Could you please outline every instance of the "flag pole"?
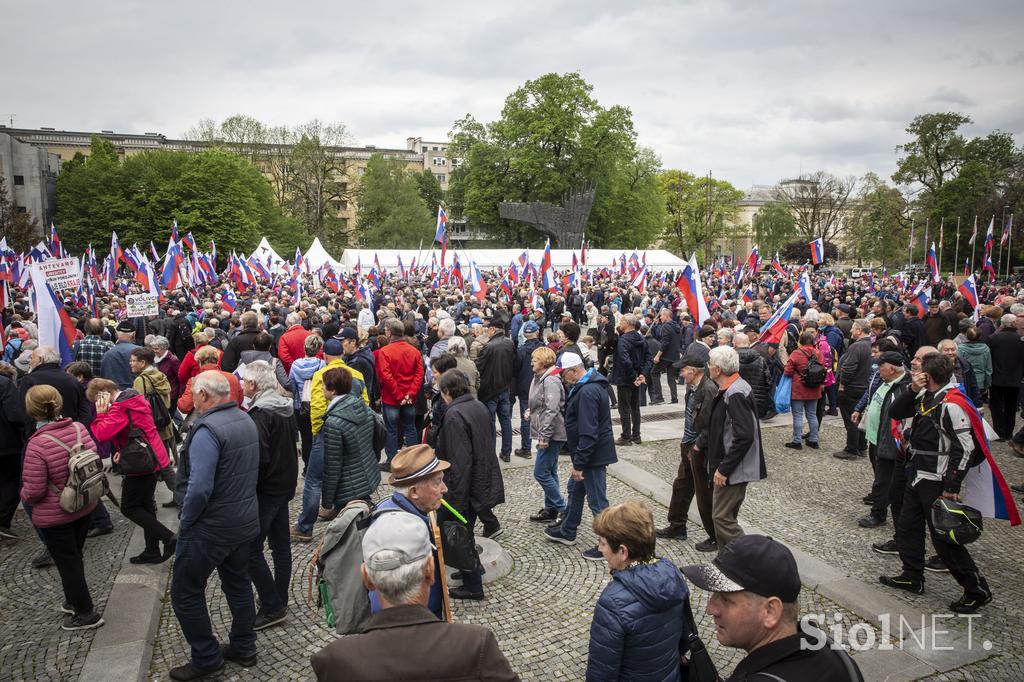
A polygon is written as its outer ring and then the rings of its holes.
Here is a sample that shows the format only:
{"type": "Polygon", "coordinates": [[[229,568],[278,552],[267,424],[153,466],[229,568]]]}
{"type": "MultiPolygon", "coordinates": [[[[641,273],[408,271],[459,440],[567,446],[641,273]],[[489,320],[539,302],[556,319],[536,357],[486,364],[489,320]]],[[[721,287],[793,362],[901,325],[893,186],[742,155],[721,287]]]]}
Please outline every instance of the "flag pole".
{"type": "Polygon", "coordinates": [[[926,224],[924,237],[923,248],[923,260],[926,260],[927,255],[929,248],[929,241],[928,241],[930,222],[930,216],[926,218],[926,224]]]}
{"type": "Polygon", "coordinates": [[[1006,273],[1008,280],[1012,274],[1010,267],[1012,256],[1012,234],[1013,212],[1010,215],[1010,224],[1008,232],[1007,247],[1007,271],[1006,273]]]}
{"type": "Polygon", "coordinates": [[[956,236],[955,246],[954,267],[952,273],[955,277],[955,271],[958,266],[958,252],[959,246],[960,224],[960,218],[958,215],[957,219],[956,236]]]}
{"type": "Polygon", "coordinates": [[[971,255],[971,274],[975,271],[974,265],[975,261],[976,245],[977,239],[978,215],[976,214],[974,222],[974,228],[971,245],[972,246],[971,255]]]}
{"type": "Polygon", "coordinates": [[[1006,229],[1006,225],[1005,216],[1006,218],[1005,210],[1006,206],[1003,207],[1001,222],[1000,238],[1000,242],[999,253],[997,261],[997,280],[1001,272],[1002,262],[1002,254],[1003,248],[1002,231],[1006,229]]]}
{"type": "Polygon", "coordinates": [[[941,277],[941,266],[943,253],[944,243],[944,215],[940,221],[940,238],[938,260],[938,271],[941,277]]]}
{"type": "Polygon", "coordinates": [[[913,264],[913,255],[914,233],[914,219],[912,214],[911,217],[911,226],[909,243],[908,248],[908,268],[912,268],[913,264]]]}

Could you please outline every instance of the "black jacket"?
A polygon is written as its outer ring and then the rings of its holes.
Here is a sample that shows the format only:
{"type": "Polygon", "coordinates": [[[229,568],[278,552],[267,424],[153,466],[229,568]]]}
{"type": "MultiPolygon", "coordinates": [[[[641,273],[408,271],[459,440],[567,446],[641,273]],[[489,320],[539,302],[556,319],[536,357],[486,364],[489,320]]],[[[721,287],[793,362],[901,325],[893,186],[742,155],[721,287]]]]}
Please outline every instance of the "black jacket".
{"type": "Polygon", "coordinates": [[[871,342],[870,337],[864,336],[850,344],[840,360],[838,382],[848,390],[855,390],[859,395],[868,387],[872,363],[871,352],[871,342]]]}
{"type": "Polygon", "coordinates": [[[185,354],[195,346],[188,323],[183,317],[177,316],[175,317],[166,317],[152,320],[148,324],[148,329],[152,334],[164,336],[168,340],[170,350],[177,358],[183,358],[185,354]]]}
{"type": "Polygon", "coordinates": [[[774,402],[772,392],[772,379],[767,363],[758,351],[752,348],[742,348],[737,351],[739,358],[739,374],[752,388],[757,407],[757,413],[759,417],[764,417],[771,412],[774,412],[774,402]]]}
{"type": "Polygon", "coordinates": [[[821,640],[822,646],[818,647],[819,640],[798,631],[798,633],[763,646],[749,653],[737,666],[726,682],[759,682],[763,680],[778,679],[795,681],[810,680],[817,682],[863,682],[863,677],[856,665],[845,652],[833,650],[830,645],[821,640]],[[852,666],[854,677],[848,670],[848,666],[852,666]],[[801,640],[807,640],[807,645],[801,646],[801,640]],[[760,675],[761,671],[768,675],[760,675]]]}
{"type": "Polygon", "coordinates": [[[258,330],[248,330],[240,332],[229,340],[222,356],[221,363],[221,370],[229,372],[234,372],[237,368],[240,360],[240,356],[243,351],[254,349],[254,340],[261,332],[258,330]]]}
{"type": "Polygon", "coordinates": [[[298,474],[296,440],[298,430],[292,399],[278,395],[273,391],[268,391],[256,396],[247,413],[256,425],[259,436],[260,448],[259,476],[257,486],[257,493],[261,495],[276,496],[286,495],[289,500],[294,497],[298,474]]]}
{"type": "Polygon", "coordinates": [[[93,417],[92,406],[86,397],[84,389],[77,379],[61,369],[57,363],[42,363],[23,377],[19,385],[20,400],[22,405],[30,388],[39,385],[49,385],[57,390],[63,401],[61,416],[69,418],[86,426],[91,423],[93,417]]]}
{"type": "Polygon", "coordinates": [[[452,466],[443,474],[448,490],[446,498],[454,507],[464,513],[468,510],[470,503],[476,511],[492,508],[505,501],[503,481],[495,449],[495,440],[489,428],[481,428],[491,421],[489,412],[483,403],[466,394],[456,398],[447,406],[436,440],[436,453],[438,458],[449,462],[452,466]]]}
{"type": "Polygon", "coordinates": [[[516,385],[516,395],[520,400],[525,401],[528,399],[531,385],[533,381],[534,377],[531,361],[531,357],[534,350],[544,345],[539,339],[526,339],[522,345],[517,348],[515,363],[516,385]]]}
{"type": "MultiPolygon", "coordinates": [[[[890,425],[891,418],[889,413],[894,399],[906,391],[910,391],[910,385],[911,379],[910,372],[905,372],[902,378],[888,391],[881,406],[876,441],[876,456],[881,459],[892,460],[901,459],[905,457],[896,444],[890,425]]],[[[866,412],[860,419],[867,419],[866,412]]]]}
{"type": "Polygon", "coordinates": [[[496,335],[484,347],[477,358],[476,362],[480,375],[480,385],[478,391],[478,397],[481,402],[486,402],[497,397],[502,392],[514,388],[516,351],[514,345],[510,339],[503,335],[496,335]]]}
{"type": "Polygon", "coordinates": [[[633,330],[619,336],[617,344],[612,373],[608,380],[611,385],[624,386],[632,385],[638,376],[650,374],[653,356],[644,337],[638,332],[633,330]]]}
{"type": "Polygon", "coordinates": [[[693,428],[697,436],[694,446],[699,452],[707,450],[708,434],[708,428],[710,421],[712,403],[719,391],[718,385],[705,374],[695,389],[687,388],[687,401],[695,401],[693,406],[694,414],[693,428]]]}
{"type": "Polygon", "coordinates": [[[30,422],[24,410],[24,402],[13,382],[5,376],[0,376],[0,458],[11,456],[20,457],[24,448],[26,429],[30,422]]]}
{"type": "Polygon", "coordinates": [[[992,386],[1007,387],[1020,386],[1022,379],[1022,368],[1024,368],[1024,340],[1013,329],[999,329],[989,337],[988,342],[991,351],[993,372],[992,377],[992,386]]]}
{"type": "Polygon", "coordinates": [[[380,399],[380,388],[379,381],[376,374],[375,361],[372,351],[366,346],[360,346],[353,354],[344,356],[345,363],[362,374],[366,383],[366,387],[371,405],[375,405],[380,399]]]}
{"type": "Polygon", "coordinates": [[[573,467],[579,470],[608,465],[617,462],[608,395],[608,383],[604,376],[592,368],[568,392],[565,407],[565,423],[567,438],[567,447],[571,456],[573,467]]]}
{"type": "Polygon", "coordinates": [[[674,320],[670,320],[661,324],[659,332],[660,350],[661,355],[660,362],[674,362],[680,359],[681,337],[681,330],[678,323],[674,320]]]}

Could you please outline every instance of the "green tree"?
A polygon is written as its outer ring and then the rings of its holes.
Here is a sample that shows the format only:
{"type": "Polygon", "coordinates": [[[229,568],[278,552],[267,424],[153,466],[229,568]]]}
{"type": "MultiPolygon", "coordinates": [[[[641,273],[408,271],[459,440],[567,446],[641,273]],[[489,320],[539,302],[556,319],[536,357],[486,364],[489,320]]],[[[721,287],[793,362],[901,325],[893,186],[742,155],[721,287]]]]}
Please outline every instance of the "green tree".
{"type": "Polygon", "coordinates": [[[449,202],[454,214],[468,219],[471,224],[482,226],[507,243],[540,245],[544,237],[521,223],[501,221],[498,216],[498,204],[503,201],[560,203],[565,193],[590,184],[597,187],[595,203],[586,228],[587,239],[597,247],[645,246],[661,233],[663,211],[656,187],[657,158],[638,147],[630,110],[621,106],[601,107],[592,95],[592,87],[576,72],[564,74],[547,74],[523,84],[507,97],[499,120],[483,125],[469,115],[454,123],[448,155],[462,162],[451,174],[449,202]]]}
{"type": "Polygon", "coordinates": [[[937,192],[949,178],[955,176],[965,159],[966,140],[958,131],[963,125],[972,123],[970,118],[958,113],[948,112],[917,115],[905,131],[914,137],[911,141],[897,147],[897,153],[902,154],[897,163],[897,169],[892,178],[897,184],[919,184],[932,193],[937,192]]]}
{"type": "Polygon", "coordinates": [[[361,245],[373,248],[408,248],[422,239],[427,240],[431,235],[432,217],[420,192],[418,180],[407,172],[403,162],[374,153],[370,158],[360,184],[358,199],[360,208],[357,228],[361,245]]]}
{"type": "Polygon", "coordinates": [[[88,156],[78,153],[67,163],[63,165],[57,179],[56,192],[57,202],[56,221],[61,227],[62,241],[75,252],[80,251],[91,241],[109,241],[109,235],[113,225],[121,224],[127,217],[128,207],[124,199],[124,179],[120,166],[116,149],[109,140],[93,136],[91,140],[91,150],[88,156]]]}
{"type": "Polygon", "coordinates": [[[848,257],[857,260],[861,265],[865,262],[880,264],[899,264],[905,262],[910,227],[909,204],[905,196],[896,188],[889,185],[875,173],[868,173],[861,179],[859,191],[855,201],[851,203],[852,209],[848,224],[849,231],[857,237],[849,240],[849,250],[848,257]]]}
{"type": "Polygon", "coordinates": [[[672,242],[672,246],[678,255],[683,256],[687,253],[696,250],[702,251],[707,260],[715,240],[725,236],[738,211],[738,203],[744,193],[726,181],[700,176],[684,171],[673,169],[662,172],[658,177],[658,183],[665,207],[663,236],[672,242]]]}
{"type": "Polygon", "coordinates": [[[850,177],[842,178],[823,171],[817,171],[794,179],[782,181],[777,185],[775,193],[776,200],[789,208],[794,218],[798,234],[808,242],[819,237],[827,241],[836,241],[845,228],[850,199],[856,184],[856,178],[850,177]]]}
{"type": "Polygon", "coordinates": [[[19,253],[27,252],[40,239],[41,229],[37,219],[26,211],[19,212],[16,206],[9,196],[5,177],[0,173],[0,237],[5,238],[7,247],[19,253]]]}
{"type": "Polygon", "coordinates": [[[444,202],[444,193],[439,182],[433,172],[429,169],[425,169],[420,173],[416,174],[414,177],[417,183],[419,193],[427,207],[430,214],[436,216],[438,212],[438,207],[444,202]]]}
{"type": "Polygon", "coordinates": [[[761,207],[753,217],[754,242],[758,244],[762,253],[769,257],[795,238],[797,233],[795,220],[788,206],[778,202],[770,202],[761,207]]]}

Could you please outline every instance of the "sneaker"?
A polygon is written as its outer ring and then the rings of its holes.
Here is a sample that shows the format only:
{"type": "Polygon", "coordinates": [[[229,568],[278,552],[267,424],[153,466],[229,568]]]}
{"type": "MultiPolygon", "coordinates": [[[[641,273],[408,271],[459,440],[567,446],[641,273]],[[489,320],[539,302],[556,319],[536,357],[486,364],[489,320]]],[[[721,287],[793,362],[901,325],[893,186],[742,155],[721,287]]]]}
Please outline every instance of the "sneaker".
{"type": "Polygon", "coordinates": [[[796,442],[786,442],[783,446],[790,449],[799,450],[803,449],[802,443],[796,442]]]}
{"type": "Polygon", "coordinates": [[[548,528],[544,531],[546,538],[550,541],[555,542],[570,546],[576,544],[576,538],[569,538],[562,533],[560,529],[554,528],[548,528]]]}
{"type": "Polygon", "coordinates": [[[502,535],[504,531],[503,527],[499,525],[495,528],[489,529],[483,529],[482,536],[489,539],[494,539],[502,535]]]}
{"type": "Polygon", "coordinates": [[[657,400],[652,400],[647,404],[650,406],[660,405],[665,403],[664,399],[655,399],[657,400]]]}
{"type": "Polygon", "coordinates": [[[857,456],[862,458],[866,458],[869,452],[866,449],[858,451],[857,456]]]}
{"type": "Polygon", "coordinates": [[[872,550],[880,554],[887,555],[898,555],[899,553],[895,540],[889,539],[888,541],[872,543],[872,550]]]}
{"type": "Polygon", "coordinates": [[[673,398],[670,400],[670,404],[678,404],[679,401],[678,398],[673,398]]]}
{"type": "Polygon", "coordinates": [[[526,459],[530,459],[532,456],[532,452],[527,449],[516,449],[512,452],[515,456],[526,459]]]}
{"type": "Polygon", "coordinates": [[[99,614],[94,611],[86,614],[65,615],[61,628],[66,631],[94,629],[104,625],[104,621],[99,614]]]}
{"type": "Polygon", "coordinates": [[[656,530],[656,535],[658,538],[671,539],[687,539],[687,531],[685,527],[675,527],[670,525],[656,530]]]}
{"type": "Polygon", "coordinates": [[[858,525],[863,528],[876,528],[885,524],[886,521],[885,517],[879,517],[868,515],[858,520],[858,525]]]}
{"type": "Polygon", "coordinates": [[[162,563],[169,558],[169,555],[166,556],[159,552],[151,552],[144,551],[136,556],[129,557],[129,562],[132,564],[158,564],[162,563]]]}
{"type": "Polygon", "coordinates": [[[603,561],[604,558],[600,550],[596,547],[595,547],[582,552],[583,558],[590,561],[603,561]]]}
{"type": "Polygon", "coordinates": [[[484,599],[484,594],[482,591],[478,592],[474,592],[460,586],[461,587],[454,587],[449,589],[449,597],[453,599],[468,600],[480,601],[484,599]]]}
{"type": "Polygon", "coordinates": [[[695,545],[695,549],[700,552],[714,552],[718,550],[718,545],[716,539],[708,538],[701,542],[700,542],[695,545]]]}
{"type": "Polygon", "coordinates": [[[1010,444],[1012,453],[1016,456],[1024,458],[1024,444],[1020,444],[1012,440],[1011,439],[1010,444]]]}
{"type": "Polygon", "coordinates": [[[301,542],[310,542],[313,538],[312,533],[305,533],[299,530],[297,526],[293,526],[290,531],[290,535],[291,539],[301,542]]]}
{"type": "Polygon", "coordinates": [[[985,579],[981,578],[979,584],[979,591],[975,594],[970,594],[965,591],[963,595],[957,600],[949,604],[950,609],[955,613],[962,614],[968,614],[975,613],[978,608],[991,602],[993,597],[992,593],[985,579]]]}
{"type": "Polygon", "coordinates": [[[48,567],[54,565],[54,561],[48,550],[44,548],[41,552],[36,555],[31,561],[32,567],[38,569],[48,567]]]}
{"type": "Polygon", "coordinates": [[[561,510],[558,515],[554,522],[548,525],[547,528],[554,529],[560,528],[566,516],[566,512],[561,510]]]}
{"type": "Polygon", "coordinates": [[[924,570],[935,573],[948,573],[949,571],[943,560],[937,555],[929,558],[925,563],[924,570]]]}
{"type": "Polygon", "coordinates": [[[164,543],[163,554],[165,558],[169,558],[175,555],[176,549],[177,535],[173,535],[171,539],[164,543]]]}
{"type": "Polygon", "coordinates": [[[499,455],[500,460],[506,463],[508,463],[511,461],[511,457],[510,453],[503,453],[499,455]]]}
{"type": "Polygon", "coordinates": [[[558,518],[558,511],[554,509],[544,508],[529,517],[530,522],[551,522],[558,518]]]}
{"type": "Polygon", "coordinates": [[[113,533],[113,529],[112,525],[107,527],[97,527],[88,529],[85,537],[89,538],[97,537],[113,533]]]}
{"type": "Polygon", "coordinates": [[[859,457],[858,453],[854,452],[850,452],[846,450],[841,450],[833,453],[833,457],[844,460],[850,460],[855,459],[859,457]]]}
{"type": "Polygon", "coordinates": [[[815,450],[819,449],[820,446],[818,442],[807,441],[806,445],[810,448],[815,450]]]}
{"type": "Polygon", "coordinates": [[[238,654],[230,644],[221,645],[221,652],[224,660],[233,662],[244,667],[251,667],[255,665],[257,661],[257,656],[254,652],[251,656],[245,656],[238,654]]]}
{"type": "Polygon", "coordinates": [[[638,445],[642,444],[642,440],[640,436],[632,438],[632,443],[636,445],[638,445]]]}
{"type": "Polygon", "coordinates": [[[917,594],[924,594],[924,581],[916,579],[901,574],[894,576],[879,576],[879,582],[883,585],[917,594]]]}
{"type": "Polygon", "coordinates": [[[65,601],[59,609],[64,613],[70,615],[75,615],[75,609],[69,602],[65,601]]]}
{"type": "Polygon", "coordinates": [[[168,672],[171,679],[181,682],[186,682],[194,680],[198,680],[208,676],[213,675],[222,671],[224,667],[223,661],[218,665],[207,668],[201,668],[194,665],[190,662],[180,666],[173,668],[168,672]]]}
{"type": "Polygon", "coordinates": [[[615,440],[615,445],[620,446],[627,446],[632,445],[633,442],[631,438],[624,437],[620,437],[615,440]]]}
{"type": "Polygon", "coordinates": [[[6,539],[15,540],[19,539],[19,536],[10,529],[10,527],[0,527],[0,538],[6,539]]]}
{"type": "Polygon", "coordinates": [[[256,615],[253,626],[254,631],[262,630],[278,624],[284,621],[287,615],[287,608],[284,608],[277,612],[273,613],[269,613],[261,608],[256,615]]]}

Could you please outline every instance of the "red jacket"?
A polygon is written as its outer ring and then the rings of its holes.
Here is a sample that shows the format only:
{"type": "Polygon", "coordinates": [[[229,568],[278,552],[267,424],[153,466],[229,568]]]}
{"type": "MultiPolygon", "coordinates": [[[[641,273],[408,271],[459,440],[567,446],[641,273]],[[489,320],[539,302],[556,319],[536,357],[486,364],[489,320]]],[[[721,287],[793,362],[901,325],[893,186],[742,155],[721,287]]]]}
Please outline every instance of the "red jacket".
{"type": "Polygon", "coordinates": [[[127,439],[129,423],[128,418],[129,412],[133,426],[140,429],[155,452],[159,467],[155,471],[168,467],[170,462],[166,449],[156,429],[149,404],[144,396],[136,393],[130,397],[118,400],[111,404],[107,413],[103,414],[98,413],[90,428],[97,442],[111,442],[115,450],[120,449],[127,439]]]}
{"type": "MultiPolygon", "coordinates": [[[[205,371],[216,371],[223,375],[228,382],[230,390],[230,399],[236,402],[239,408],[243,408],[244,394],[239,379],[232,373],[221,370],[217,367],[208,367],[205,371]]],[[[189,414],[194,408],[194,403],[192,393],[193,379],[189,379],[181,394],[176,408],[184,415],[189,414]]]]}
{"type": "Polygon", "coordinates": [[[305,351],[304,346],[306,338],[314,333],[308,330],[299,325],[293,325],[279,338],[277,353],[278,357],[281,361],[286,372],[290,372],[291,365],[294,361],[305,357],[305,351]]]}
{"type": "Polygon", "coordinates": [[[801,346],[790,354],[789,358],[784,371],[786,376],[792,376],[791,400],[817,400],[821,398],[824,385],[812,388],[804,385],[802,379],[802,375],[812,354],[817,354],[818,359],[827,371],[831,363],[826,361],[819,348],[806,346],[801,346]]]}
{"type": "Polygon", "coordinates": [[[31,520],[34,526],[44,528],[67,524],[90,514],[96,506],[95,502],[70,515],[59,507],[59,493],[53,490],[51,483],[60,491],[64,488],[69,475],[68,466],[69,452],[63,447],[47,438],[44,434],[54,437],[71,447],[76,443],[76,430],[84,447],[96,449],[95,443],[86,428],[67,417],[45,425],[36,431],[29,440],[26,448],[23,465],[21,499],[32,506],[31,520]]]}
{"type": "Polygon", "coordinates": [[[376,355],[376,372],[380,382],[381,400],[383,404],[395,406],[401,404],[402,399],[409,395],[414,403],[423,381],[424,365],[419,351],[404,339],[400,339],[380,348],[376,355]]]}

